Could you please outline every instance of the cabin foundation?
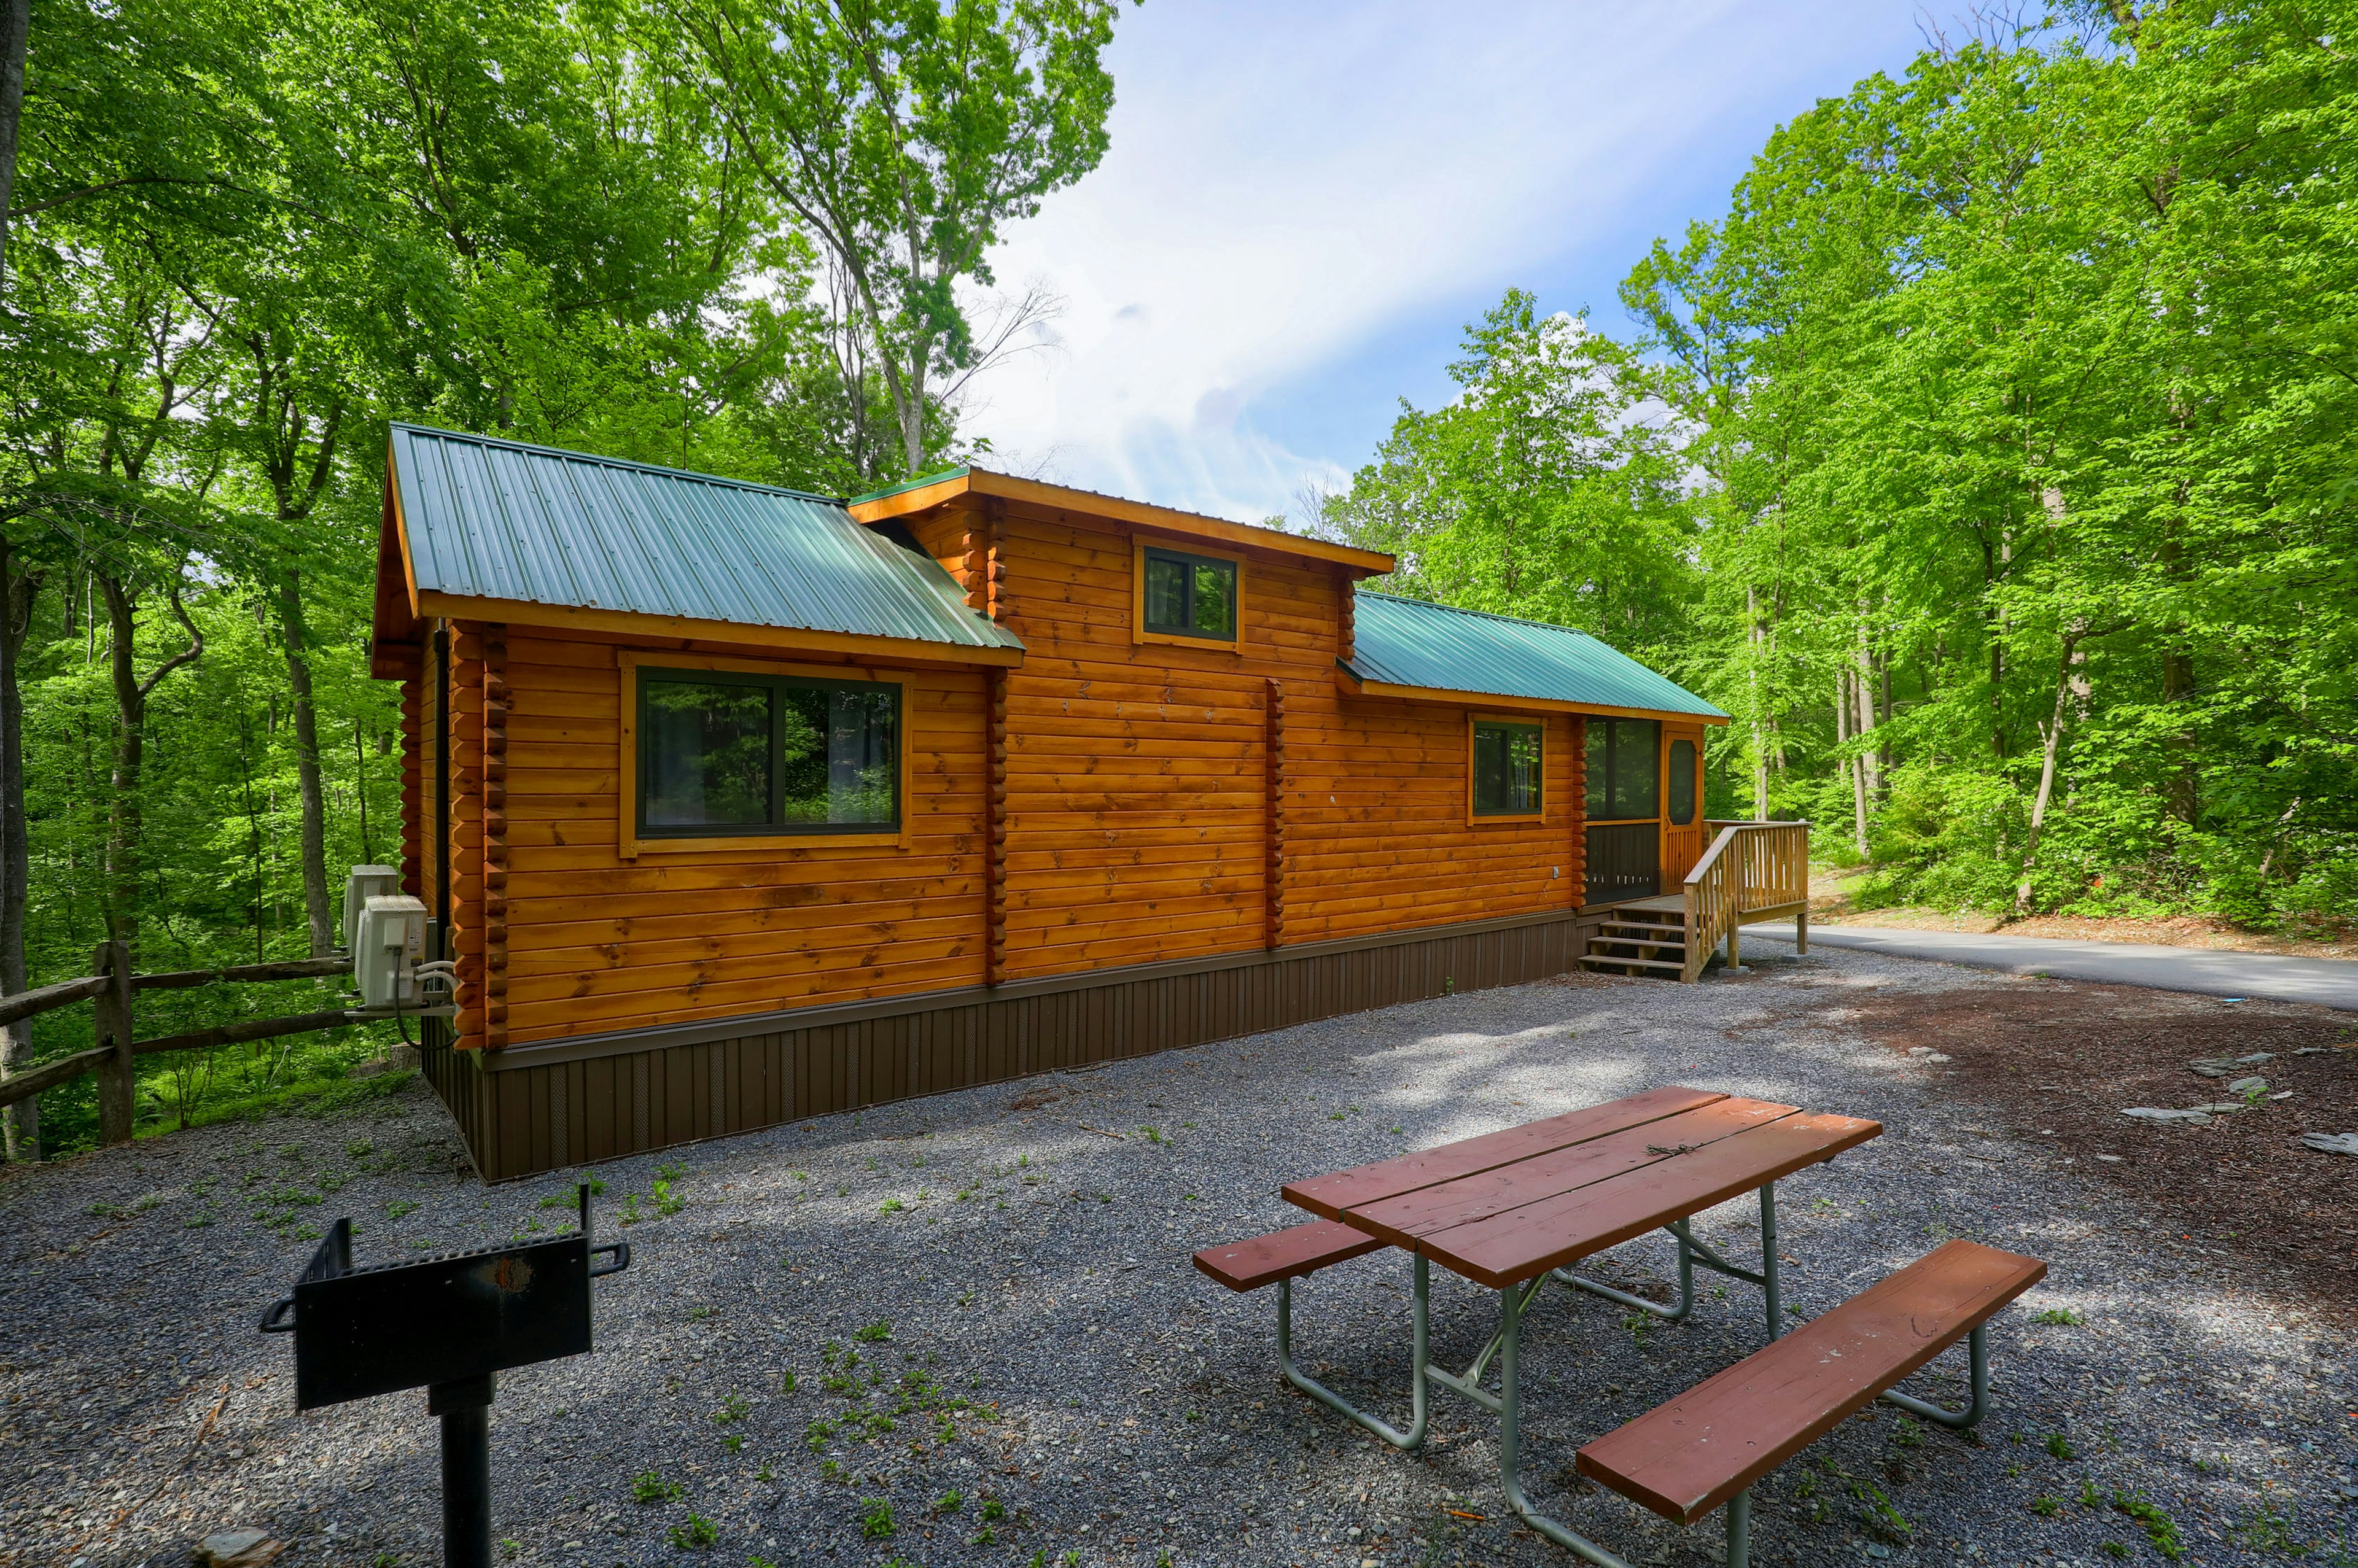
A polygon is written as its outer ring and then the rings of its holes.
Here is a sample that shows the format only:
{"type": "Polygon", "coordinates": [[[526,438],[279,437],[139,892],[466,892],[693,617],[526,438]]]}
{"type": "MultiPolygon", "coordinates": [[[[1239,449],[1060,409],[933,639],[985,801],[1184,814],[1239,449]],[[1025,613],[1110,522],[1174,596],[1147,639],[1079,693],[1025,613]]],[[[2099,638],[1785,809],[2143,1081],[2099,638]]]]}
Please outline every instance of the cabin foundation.
{"type": "Polygon", "coordinates": [[[493,1052],[457,1050],[431,1033],[422,1057],[428,1081],[453,1115],[481,1177],[496,1182],[905,1099],[1123,1060],[1465,991],[1531,983],[1574,971],[1608,914],[1601,910],[1500,919],[1055,978],[797,1010],[715,1022],[632,1030],[493,1052]]]}

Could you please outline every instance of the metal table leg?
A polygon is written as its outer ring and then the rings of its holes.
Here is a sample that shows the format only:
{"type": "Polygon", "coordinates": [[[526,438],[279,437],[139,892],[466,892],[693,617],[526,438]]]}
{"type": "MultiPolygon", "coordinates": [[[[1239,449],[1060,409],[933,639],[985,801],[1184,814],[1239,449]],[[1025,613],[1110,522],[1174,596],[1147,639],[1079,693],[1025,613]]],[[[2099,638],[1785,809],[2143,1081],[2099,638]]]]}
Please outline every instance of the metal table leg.
{"type": "MultiPolygon", "coordinates": [[[[1501,1314],[1500,1352],[1501,1393],[1499,1399],[1501,1476],[1507,1498],[1515,1514],[1534,1530],[1600,1568],[1632,1568],[1627,1560],[1538,1511],[1523,1494],[1520,1483],[1520,1447],[1519,1347],[1521,1314],[1529,1294],[1510,1287],[1499,1292],[1501,1314]]],[[[1749,1568],[1749,1490],[1738,1494],[1726,1504],[1726,1545],[1725,1561],[1728,1568],[1749,1568]]]]}
{"type": "Polygon", "coordinates": [[[1734,1264],[1692,1234],[1690,1220],[1679,1220],[1665,1227],[1679,1244],[1679,1296],[1676,1305],[1669,1307],[1579,1276],[1567,1270],[1553,1271],[1552,1277],[1565,1284],[1672,1323],[1684,1322],[1694,1306],[1693,1271],[1698,1267],[1758,1285],[1764,1290],[1768,1336],[1772,1340],[1779,1336],[1781,1306],[1773,1182],[1758,1189],[1761,1209],[1763,1263],[1758,1272],[1734,1264]]]}
{"type": "Polygon", "coordinates": [[[1428,1431],[1429,1312],[1430,1286],[1428,1260],[1420,1255],[1412,1260],[1412,1422],[1405,1433],[1362,1411],[1299,1369],[1292,1358],[1292,1280],[1279,1281],[1278,1314],[1278,1347],[1282,1371],[1289,1383],[1396,1447],[1412,1451],[1421,1446],[1428,1431]]]}
{"type": "Polygon", "coordinates": [[[1985,1339],[1985,1325],[1976,1325],[1968,1331],[1969,1372],[1971,1394],[1967,1409],[1958,1413],[1896,1390],[1884,1391],[1880,1398],[1915,1415],[1955,1430],[1966,1430],[1977,1425],[1985,1413],[1988,1390],[1988,1367],[1985,1339]]]}

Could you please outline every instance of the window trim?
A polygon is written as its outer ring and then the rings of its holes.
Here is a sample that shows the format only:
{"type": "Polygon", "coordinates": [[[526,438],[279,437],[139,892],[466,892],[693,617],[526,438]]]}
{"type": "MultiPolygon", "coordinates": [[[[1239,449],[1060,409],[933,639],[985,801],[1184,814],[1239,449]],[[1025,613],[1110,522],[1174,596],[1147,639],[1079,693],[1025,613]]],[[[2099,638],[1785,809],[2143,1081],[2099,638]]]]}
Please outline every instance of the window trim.
{"type": "Polygon", "coordinates": [[[618,649],[618,857],[628,861],[644,857],[756,851],[910,849],[913,839],[912,691],[904,673],[856,665],[827,665],[654,653],[618,649]],[[891,831],[867,827],[840,831],[803,827],[727,834],[642,835],[639,765],[641,683],[638,675],[642,668],[665,672],[709,672],[895,687],[901,734],[897,737],[899,822],[891,831]]]}
{"type": "Polygon", "coordinates": [[[1192,647],[1214,652],[1242,653],[1245,645],[1245,603],[1247,593],[1247,564],[1241,555],[1204,549],[1195,541],[1178,541],[1132,533],[1131,616],[1134,643],[1192,647]],[[1146,561],[1149,550],[1188,559],[1231,566],[1236,575],[1236,633],[1228,639],[1198,633],[1179,633],[1148,629],[1145,601],[1146,561]]]}
{"type": "Polygon", "coordinates": [[[1465,747],[1466,773],[1466,809],[1468,827],[1545,822],[1553,791],[1549,782],[1550,725],[1545,716],[1524,713],[1467,711],[1465,747]],[[1535,730],[1540,738],[1540,810],[1533,812],[1484,812],[1477,809],[1476,797],[1476,741],[1478,729],[1485,726],[1505,726],[1535,730]]]}

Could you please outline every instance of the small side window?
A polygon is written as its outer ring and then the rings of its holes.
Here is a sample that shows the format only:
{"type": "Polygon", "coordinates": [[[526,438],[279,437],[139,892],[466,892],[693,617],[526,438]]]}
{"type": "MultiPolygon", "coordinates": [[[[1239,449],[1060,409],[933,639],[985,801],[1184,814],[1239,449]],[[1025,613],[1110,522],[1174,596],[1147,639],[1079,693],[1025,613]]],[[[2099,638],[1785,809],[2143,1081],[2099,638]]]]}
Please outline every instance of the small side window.
{"type": "Polygon", "coordinates": [[[1691,740],[1680,739],[1672,741],[1671,749],[1669,788],[1670,814],[1673,825],[1684,826],[1693,821],[1696,792],[1696,746],[1691,740]]]}
{"type": "Polygon", "coordinates": [[[1538,816],[1542,811],[1543,729],[1538,725],[1477,720],[1473,723],[1471,745],[1472,811],[1476,816],[1538,816]]]}
{"type": "Polygon", "coordinates": [[[1147,548],[1141,552],[1143,627],[1148,633],[1235,642],[1238,620],[1238,569],[1235,561],[1193,556],[1159,548],[1147,548]]]}

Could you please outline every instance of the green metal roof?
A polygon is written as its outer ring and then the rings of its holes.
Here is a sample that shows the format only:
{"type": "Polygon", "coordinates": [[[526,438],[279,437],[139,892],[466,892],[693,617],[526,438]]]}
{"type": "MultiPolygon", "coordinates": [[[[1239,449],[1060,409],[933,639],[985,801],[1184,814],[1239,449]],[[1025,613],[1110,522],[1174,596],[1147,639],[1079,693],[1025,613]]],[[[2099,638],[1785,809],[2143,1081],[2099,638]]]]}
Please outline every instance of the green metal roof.
{"type": "Polygon", "coordinates": [[[971,470],[968,465],[961,465],[912,478],[895,484],[850,498],[845,504],[851,505],[882,499],[965,476],[971,470]]]}
{"type": "Polygon", "coordinates": [[[1511,697],[1725,719],[1725,712],[1585,633],[1556,625],[1455,608],[1360,589],[1355,594],[1354,654],[1347,667],[1362,681],[1490,696],[1511,697]]]}
{"type": "Polygon", "coordinates": [[[392,462],[417,589],[449,594],[790,629],[889,637],[980,648],[1022,648],[1014,634],[968,607],[960,586],[936,562],[856,522],[839,501],[756,484],[395,422],[391,428],[392,462]]]}

